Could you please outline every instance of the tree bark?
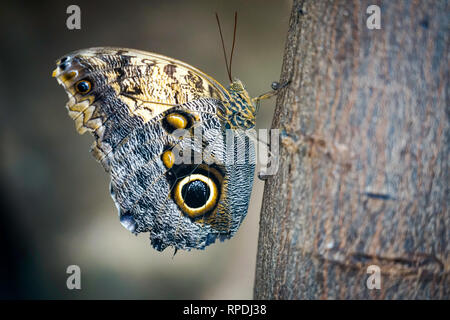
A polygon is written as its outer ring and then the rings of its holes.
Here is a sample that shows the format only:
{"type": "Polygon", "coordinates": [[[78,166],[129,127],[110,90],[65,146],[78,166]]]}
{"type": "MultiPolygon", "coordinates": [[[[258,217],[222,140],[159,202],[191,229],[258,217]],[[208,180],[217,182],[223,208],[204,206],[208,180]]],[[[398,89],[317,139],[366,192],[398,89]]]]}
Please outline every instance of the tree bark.
{"type": "Polygon", "coordinates": [[[449,231],[450,227],[448,173],[450,141],[448,95],[448,18],[449,6],[447,1],[382,1],[294,0],[282,72],[282,82],[291,79],[291,83],[280,91],[272,127],[281,129],[280,159],[278,172],[266,181],[261,218],[254,295],[255,299],[450,299],[449,231]],[[368,30],[366,23],[369,16],[365,9],[374,3],[381,8],[381,29],[368,30]],[[366,282],[372,283],[369,265],[379,266],[381,289],[370,289],[366,282]]]}

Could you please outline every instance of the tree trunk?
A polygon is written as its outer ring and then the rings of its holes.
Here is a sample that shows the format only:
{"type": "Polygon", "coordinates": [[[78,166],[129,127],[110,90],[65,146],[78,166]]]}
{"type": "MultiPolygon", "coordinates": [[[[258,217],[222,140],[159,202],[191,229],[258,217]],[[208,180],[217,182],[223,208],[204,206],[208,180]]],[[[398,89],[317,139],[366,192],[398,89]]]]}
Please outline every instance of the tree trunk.
{"type": "Polygon", "coordinates": [[[449,231],[450,227],[448,173],[450,138],[448,96],[448,17],[449,7],[447,1],[382,1],[294,0],[281,80],[291,79],[291,84],[280,91],[272,127],[281,129],[280,159],[278,172],[266,181],[261,219],[254,295],[256,299],[450,299],[449,231]],[[372,3],[381,7],[381,29],[369,29],[365,23],[371,15],[365,11],[372,3]],[[380,279],[380,289],[376,288],[376,279],[380,279]]]}

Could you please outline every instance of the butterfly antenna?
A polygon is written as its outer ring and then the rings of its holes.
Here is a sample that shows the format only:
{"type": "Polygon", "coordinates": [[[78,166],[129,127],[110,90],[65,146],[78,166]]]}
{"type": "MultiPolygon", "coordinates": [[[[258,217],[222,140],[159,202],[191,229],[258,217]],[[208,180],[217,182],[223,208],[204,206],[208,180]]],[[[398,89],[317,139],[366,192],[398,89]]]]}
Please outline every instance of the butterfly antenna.
{"type": "Polygon", "coordinates": [[[237,11],[235,12],[234,27],[233,40],[232,44],[232,48],[230,57],[229,70],[229,74],[230,78],[232,77],[232,73],[231,71],[232,65],[232,61],[235,45],[236,34],[237,28],[237,11]]]}
{"type": "Polygon", "coordinates": [[[228,60],[227,58],[225,46],[223,37],[220,23],[219,18],[217,13],[215,13],[218,26],[221,39],[224,56],[226,65],[226,67],[229,79],[230,79],[230,82],[232,82],[232,79],[229,66],[228,64],[228,60]]]}

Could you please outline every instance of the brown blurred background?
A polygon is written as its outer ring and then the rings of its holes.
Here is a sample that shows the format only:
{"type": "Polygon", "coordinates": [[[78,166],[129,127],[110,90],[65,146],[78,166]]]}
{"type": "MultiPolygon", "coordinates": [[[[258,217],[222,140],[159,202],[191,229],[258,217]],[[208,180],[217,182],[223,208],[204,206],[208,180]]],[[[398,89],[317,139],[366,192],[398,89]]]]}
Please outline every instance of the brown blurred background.
{"type": "MultiPolygon", "coordinates": [[[[260,204],[262,196],[263,182],[256,180],[247,217],[234,239],[207,247],[205,251],[178,252],[174,258],[172,248],[160,253],[151,248],[147,233],[136,237],[122,227],[108,189],[109,177],[88,151],[93,139],[89,134],[79,136],[64,106],[68,96],[51,76],[57,58],[73,50],[95,46],[120,46],[156,52],[187,62],[211,75],[224,85],[228,84],[222,50],[214,13],[219,12],[228,50],[231,46],[234,10],[238,11],[237,43],[233,64],[233,74],[245,83],[250,94],[255,96],[269,90],[271,82],[279,79],[291,5],[291,0],[251,1],[111,1],[5,2],[0,10],[0,225],[0,298],[59,299],[252,299],[260,204]],[[67,30],[66,25],[66,9],[72,3],[81,7],[81,30],[67,30]],[[67,290],[66,285],[66,267],[73,264],[81,267],[81,290],[67,290]]],[[[275,99],[263,103],[257,121],[260,128],[270,127],[275,99]]]]}

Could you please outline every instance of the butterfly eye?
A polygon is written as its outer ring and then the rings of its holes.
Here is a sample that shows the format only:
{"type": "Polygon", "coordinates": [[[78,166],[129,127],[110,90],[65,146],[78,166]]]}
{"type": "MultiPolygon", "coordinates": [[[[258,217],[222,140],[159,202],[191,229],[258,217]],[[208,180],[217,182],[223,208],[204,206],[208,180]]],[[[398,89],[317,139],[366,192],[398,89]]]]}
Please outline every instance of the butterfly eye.
{"type": "Polygon", "coordinates": [[[182,211],[192,218],[196,218],[205,214],[214,208],[218,200],[218,189],[216,183],[212,179],[201,174],[192,174],[184,178],[177,184],[174,191],[175,201],[182,211]]]}
{"type": "Polygon", "coordinates": [[[75,86],[77,92],[83,94],[84,94],[88,93],[91,89],[91,84],[89,81],[85,80],[81,80],[77,82],[75,86]]]}

